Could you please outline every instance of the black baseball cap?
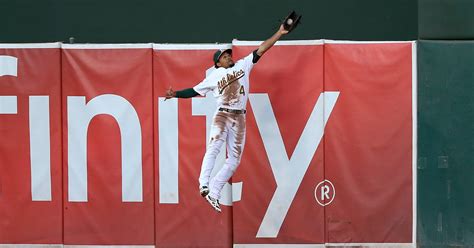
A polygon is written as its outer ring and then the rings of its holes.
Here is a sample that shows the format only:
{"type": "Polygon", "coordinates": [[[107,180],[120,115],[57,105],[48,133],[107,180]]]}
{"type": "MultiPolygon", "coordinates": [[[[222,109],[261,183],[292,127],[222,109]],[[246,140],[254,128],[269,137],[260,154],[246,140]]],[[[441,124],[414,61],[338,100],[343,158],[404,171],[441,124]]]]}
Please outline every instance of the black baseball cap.
{"type": "Polygon", "coordinates": [[[219,60],[219,59],[222,55],[223,54],[226,52],[228,52],[231,56],[232,54],[232,49],[219,49],[221,50],[217,50],[214,54],[213,58],[215,65],[216,65],[219,60]]]}

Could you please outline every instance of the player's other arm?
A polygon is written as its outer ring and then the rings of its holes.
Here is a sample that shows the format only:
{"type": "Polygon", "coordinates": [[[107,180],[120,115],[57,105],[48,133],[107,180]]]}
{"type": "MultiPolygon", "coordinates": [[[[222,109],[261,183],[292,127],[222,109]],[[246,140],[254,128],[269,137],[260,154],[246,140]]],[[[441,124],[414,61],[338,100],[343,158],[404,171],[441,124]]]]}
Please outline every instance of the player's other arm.
{"type": "Polygon", "coordinates": [[[168,99],[175,97],[178,98],[190,98],[199,95],[193,88],[189,88],[178,91],[174,91],[171,86],[166,92],[165,98],[168,99]]]}
{"type": "Polygon", "coordinates": [[[178,91],[174,91],[170,85],[169,89],[166,92],[165,98],[168,99],[176,97],[177,98],[189,98],[194,97],[200,95],[205,97],[206,93],[212,90],[216,87],[213,83],[213,82],[215,82],[207,77],[205,79],[198,84],[192,88],[189,88],[178,91]]]}
{"type": "Polygon", "coordinates": [[[288,31],[284,29],[283,25],[281,25],[278,31],[268,39],[266,40],[261,44],[256,52],[257,56],[261,56],[268,50],[279,40],[281,36],[287,34],[288,32],[288,31]]]}

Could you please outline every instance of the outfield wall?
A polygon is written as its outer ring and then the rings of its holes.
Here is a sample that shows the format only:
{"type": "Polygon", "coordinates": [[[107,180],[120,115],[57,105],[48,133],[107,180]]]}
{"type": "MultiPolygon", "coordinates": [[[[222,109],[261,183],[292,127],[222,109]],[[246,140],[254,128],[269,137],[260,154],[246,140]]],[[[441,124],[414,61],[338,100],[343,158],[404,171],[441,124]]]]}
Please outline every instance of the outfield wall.
{"type": "MultiPolygon", "coordinates": [[[[166,247],[248,247],[288,245],[313,247],[362,245],[376,247],[383,246],[414,247],[416,228],[416,42],[355,42],[322,40],[280,41],[256,64],[251,76],[247,121],[246,149],[239,169],[224,190],[222,214],[218,214],[199,196],[197,178],[208,138],[208,129],[215,107],[213,96],[163,101],[163,94],[169,86],[179,89],[195,86],[213,68],[211,57],[216,48],[232,47],[236,58],[241,58],[253,51],[261,43],[234,40],[232,44],[191,44],[187,45],[135,44],[1,44],[0,111],[1,124],[0,161],[1,181],[0,214],[0,244],[131,245],[166,247]]],[[[222,153],[218,165],[226,158],[222,153]]]]}
{"type": "Polygon", "coordinates": [[[445,247],[449,245],[455,246],[460,245],[465,247],[474,245],[474,215],[472,210],[474,206],[474,99],[474,41],[431,41],[423,40],[418,43],[418,243],[429,247],[445,247]]]}

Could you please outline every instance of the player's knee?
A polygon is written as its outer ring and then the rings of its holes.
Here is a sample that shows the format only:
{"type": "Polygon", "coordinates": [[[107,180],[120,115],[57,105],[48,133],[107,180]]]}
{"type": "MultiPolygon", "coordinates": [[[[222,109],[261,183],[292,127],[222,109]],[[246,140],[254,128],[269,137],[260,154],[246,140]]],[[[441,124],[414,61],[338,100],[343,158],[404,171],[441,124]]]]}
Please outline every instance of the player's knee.
{"type": "Polygon", "coordinates": [[[224,166],[228,167],[226,168],[228,169],[234,172],[235,172],[235,171],[238,166],[240,162],[240,160],[238,160],[235,158],[229,157],[229,159],[228,157],[224,166]]]}
{"type": "Polygon", "coordinates": [[[231,174],[234,174],[236,170],[238,165],[234,164],[229,164],[227,163],[223,166],[227,168],[225,169],[232,172],[231,174]]]}
{"type": "Polygon", "coordinates": [[[219,149],[214,149],[210,148],[206,151],[205,155],[205,159],[216,159],[216,158],[220,151],[219,149]]]}
{"type": "Polygon", "coordinates": [[[220,149],[216,148],[212,149],[211,149],[210,153],[214,155],[212,156],[216,156],[220,153],[220,149]]]}

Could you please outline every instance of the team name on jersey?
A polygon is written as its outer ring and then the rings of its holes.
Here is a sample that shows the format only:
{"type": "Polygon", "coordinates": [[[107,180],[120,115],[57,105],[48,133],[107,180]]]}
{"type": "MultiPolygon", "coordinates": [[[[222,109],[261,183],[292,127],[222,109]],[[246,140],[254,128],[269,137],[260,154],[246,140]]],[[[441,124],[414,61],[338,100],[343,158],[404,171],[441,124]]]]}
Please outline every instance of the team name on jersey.
{"type": "Polygon", "coordinates": [[[223,91],[223,90],[232,83],[237,80],[241,78],[245,75],[245,73],[243,69],[242,69],[238,71],[233,71],[233,73],[232,74],[228,74],[225,76],[219,81],[218,82],[218,88],[221,95],[223,91]]]}

